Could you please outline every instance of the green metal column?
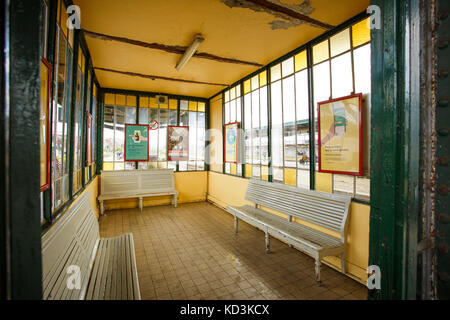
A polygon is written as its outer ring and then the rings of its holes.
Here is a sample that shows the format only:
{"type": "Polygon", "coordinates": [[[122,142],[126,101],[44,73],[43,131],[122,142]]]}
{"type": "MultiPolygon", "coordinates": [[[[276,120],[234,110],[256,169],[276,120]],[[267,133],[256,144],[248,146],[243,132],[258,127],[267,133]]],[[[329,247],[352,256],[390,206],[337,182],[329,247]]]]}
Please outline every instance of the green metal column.
{"type": "Polygon", "coordinates": [[[435,207],[437,218],[437,222],[435,235],[436,237],[435,241],[437,248],[436,254],[437,260],[437,297],[440,299],[450,299],[450,254],[449,250],[450,240],[450,214],[449,210],[450,204],[449,198],[450,174],[449,162],[450,154],[450,111],[449,107],[450,85],[449,73],[450,63],[450,23],[449,12],[450,6],[448,1],[438,0],[437,46],[437,67],[436,100],[437,104],[436,113],[437,146],[436,152],[437,160],[436,170],[437,178],[437,190],[435,207]]]}
{"type": "Polygon", "coordinates": [[[420,0],[397,1],[374,0],[370,3],[377,6],[381,14],[380,29],[372,29],[372,73],[371,184],[370,245],[369,265],[378,265],[381,270],[381,290],[371,290],[370,295],[371,299],[416,299],[417,260],[417,248],[419,205],[418,189],[420,154],[420,65],[419,61],[420,51],[420,31],[418,27],[420,20],[420,0]]]}
{"type": "Polygon", "coordinates": [[[4,6],[4,30],[6,38],[3,43],[5,68],[2,72],[2,89],[4,96],[1,103],[2,124],[0,133],[2,158],[8,161],[2,162],[1,177],[1,187],[2,199],[0,211],[3,237],[1,245],[2,279],[2,297],[9,299],[42,299],[41,231],[40,218],[40,144],[39,140],[40,116],[40,26],[41,14],[39,1],[7,0],[2,2],[4,6]]]}

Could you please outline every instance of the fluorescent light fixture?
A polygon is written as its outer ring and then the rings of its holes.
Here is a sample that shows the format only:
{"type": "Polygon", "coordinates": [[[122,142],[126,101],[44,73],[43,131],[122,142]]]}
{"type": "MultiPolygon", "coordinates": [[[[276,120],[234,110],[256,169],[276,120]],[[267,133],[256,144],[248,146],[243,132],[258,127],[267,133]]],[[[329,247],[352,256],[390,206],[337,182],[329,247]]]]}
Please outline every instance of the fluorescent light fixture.
{"type": "Polygon", "coordinates": [[[187,49],[179,61],[176,66],[176,69],[179,71],[184,67],[197,50],[199,46],[205,39],[200,35],[196,35],[193,41],[187,49]]]}

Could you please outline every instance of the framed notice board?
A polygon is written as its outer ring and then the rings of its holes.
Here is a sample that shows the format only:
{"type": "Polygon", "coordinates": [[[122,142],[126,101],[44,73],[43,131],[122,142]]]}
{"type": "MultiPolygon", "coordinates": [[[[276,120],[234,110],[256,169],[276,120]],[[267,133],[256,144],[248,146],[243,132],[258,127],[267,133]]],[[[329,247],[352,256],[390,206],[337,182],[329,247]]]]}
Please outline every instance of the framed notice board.
{"type": "Polygon", "coordinates": [[[363,152],[362,119],[362,94],[356,94],[318,103],[318,150],[319,172],[342,174],[358,176],[362,176],[363,172],[362,163],[363,152]]]}
{"type": "Polygon", "coordinates": [[[41,79],[40,102],[40,190],[41,192],[49,189],[50,183],[50,140],[51,136],[50,125],[50,103],[51,71],[51,66],[47,60],[42,57],[41,60],[41,79]]]}
{"type": "Polygon", "coordinates": [[[238,145],[239,141],[238,137],[239,131],[239,122],[234,122],[236,123],[232,123],[225,125],[224,146],[225,163],[237,163],[238,161],[238,145]]]}
{"type": "Polygon", "coordinates": [[[148,133],[149,129],[148,125],[129,124],[125,124],[125,144],[124,142],[125,150],[125,161],[149,161],[149,144],[148,133]]]}
{"type": "Polygon", "coordinates": [[[168,126],[167,143],[167,157],[168,161],[189,161],[189,127],[185,126],[168,126]]]}

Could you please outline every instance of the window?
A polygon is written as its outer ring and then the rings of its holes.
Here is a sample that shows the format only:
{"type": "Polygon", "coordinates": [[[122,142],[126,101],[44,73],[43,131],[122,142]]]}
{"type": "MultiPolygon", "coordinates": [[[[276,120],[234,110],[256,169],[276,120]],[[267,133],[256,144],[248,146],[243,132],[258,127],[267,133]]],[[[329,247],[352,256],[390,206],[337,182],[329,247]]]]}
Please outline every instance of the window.
{"type": "MultiPolygon", "coordinates": [[[[365,20],[364,20],[332,36],[328,39],[314,46],[313,50],[314,107],[321,101],[349,95],[353,93],[363,93],[363,135],[365,150],[363,150],[363,159],[364,177],[333,174],[332,192],[349,194],[358,199],[368,200],[370,196],[370,171],[369,167],[370,161],[370,113],[371,69],[370,34],[365,20]]],[[[317,125],[317,114],[315,120],[315,131],[316,137],[315,141],[316,159],[318,154],[317,125]]],[[[316,161],[316,170],[319,165],[316,161]]]]}
{"type": "Polygon", "coordinates": [[[244,173],[239,171],[240,165],[235,169],[232,164],[225,164],[224,173],[261,179],[304,188],[312,188],[311,183],[318,168],[318,147],[317,116],[316,111],[318,102],[362,92],[364,101],[363,119],[364,139],[363,163],[364,177],[332,175],[332,192],[350,194],[355,198],[369,201],[370,191],[370,158],[370,107],[371,73],[370,30],[366,19],[341,30],[328,38],[306,45],[304,50],[274,64],[258,75],[242,81],[239,85],[224,92],[224,124],[235,122],[239,116],[242,120],[243,138],[242,146],[243,152],[244,173]],[[243,90],[242,115],[237,104],[242,104],[237,93],[238,88],[243,90]],[[270,91],[270,101],[266,100],[270,91]],[[266,86],[267,78],[271,80],[266,86]],[[270,164],[268,155],[270,149],[270,164]],[[263,76],[265,72],[271,73],[263,76]]]}
{"type": "Polygon", "coordinates": [[[78,49],[77,77],[77,78],[76,89],[75,87],[76,93],[74,124],[74,147],[73,170],[73,194],[75,194],[81,189],[82,185],[82,178],[81,173],[84,166],[82,156],[82,127],[83,123],[82,110],[82,106],[84,87],[84,80],[85,58],[80,46],[78,49]]]}
{"type": "Polygon", "coordinates": [[[107,94],[105,96],[104,118],[103,141],[103,170],[134,170],[136,167],[134,162],[124,162],[124,131],[126,123],[136,124],[137,107],[136,106],[136,96],[107,94]]]}
{"type": "Polygon", "coordinates": [[[269,175],[268,132],[268,124],[267,81],[267,71],[264,71],[259,74],[244,82],[244,138],[245,170],[245,177],[265,180],[268,181],[269,175]]]}
{"type": "Polygon", "coordinates": [[[68,149],[70,146],[69,136],[70,128],[70,115],[71,111],[70,107],[71,79],[72,72],[71,68],[72,62],[72,49],[69,44],[73,41],[73,30],[68,30],[66,25],[67,15],[64,5],[62,3],[58,8],[58,18],[56,32],[55,55],[55,62],[53,68],[54,74],[53,79],[54,93],[52,105],[53,118],[52,129],[52,212],[54,212],[62,206],[69,198],[69,168],[68,149]],[[67,37],[72,40],[68,43],[67,37]]]}
{"type": "Polygon", "coordinates": [[[107,93],[105,97],[103,139],[103,170],[121,170],[169,168],[180,171],[192,171],[205,170],[205,153],[206,103],[202,101],[169,99],[167,104],[157,102],[156,98],[152,96],[139,96],[111,94],[107,93]],[[146,124],[150,126],[149,135],[149,162],[124,162],[124,123],[131,123],[146,124]],[[167,161],[167,138],[168,126],[189,126],[189,161],[167,161]],[[138,97],[139,108],[135,108],[138,97]]]}
{"type": "MultiPolygon", "coordinates": [[[[241,98],[241,85],[237,85],[224,93],[224,100],[225,104],[224,115],[224,124],[228,124],[237,122],[240,123],[240,127],[242,130],[242,121],[241,98]]],[[[241,148],[242,144],[241,142],[239,147],[238,145],[238,152],[240,153],[238,156],[238,160],[236,164],[232,163],[225,163],[225,172],[229,174],[235,175],[242,176],[242,152],[241,148]]],[[[240,137],[237,141],[241,141],[240,137]]]]}
{"type": "Polygon", "coordinates": [[[271,137],[272,175],[272,181],[300,187],[310,188],[310,159],[309,100],[307,59],[306,50],[281,62],[270,69],[271,73],[271,104],[272,126],[271,137]]]}

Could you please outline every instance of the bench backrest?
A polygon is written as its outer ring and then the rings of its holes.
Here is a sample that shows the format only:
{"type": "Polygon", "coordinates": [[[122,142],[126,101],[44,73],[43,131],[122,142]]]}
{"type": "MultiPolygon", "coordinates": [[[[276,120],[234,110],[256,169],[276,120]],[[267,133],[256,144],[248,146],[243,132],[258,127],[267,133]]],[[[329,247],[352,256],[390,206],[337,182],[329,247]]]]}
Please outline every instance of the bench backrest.
{"type": "Polygon", "coordinates": [[[175,189],[173,169],[153,169],[149,170],[135,170],[113,171],[102,171],[101,176],[101,195],[118,195],[131,193],[134,194],[157,193],[162,193],[172,191],[175,189]]]}
{"type": "Polygon", "coordinates": [[[350,196],[332,194],[315,191],[276,183],[272,183],[259,180],[251,179],[248,186],[245,199],[254,203],[286,214],[290,217],[296,217],[309,222],[341,233],[341,241],[345,241],[345,231],[347,224],[347,220],[351,198],[350,196]]]}
{"type": "Polygon", "coordinates": [[[43,288],[43,298],[46,300],[83,300],[85,296],[95,256],[99,238],[99,225],[90,203],[89,198],[89,193],[85,193],[78,202],[45,233],[42,238],[43,288]],[[74,280],[78,266],[81,278],[79,289],[75,288],[77,284],[74,280]],[[69,277],[75,287],[70,288],[67,284],[69,277]]]}

